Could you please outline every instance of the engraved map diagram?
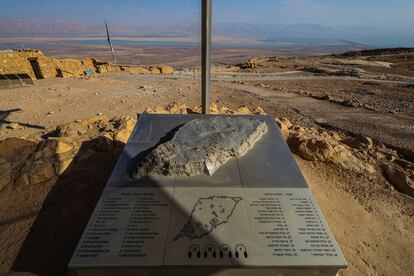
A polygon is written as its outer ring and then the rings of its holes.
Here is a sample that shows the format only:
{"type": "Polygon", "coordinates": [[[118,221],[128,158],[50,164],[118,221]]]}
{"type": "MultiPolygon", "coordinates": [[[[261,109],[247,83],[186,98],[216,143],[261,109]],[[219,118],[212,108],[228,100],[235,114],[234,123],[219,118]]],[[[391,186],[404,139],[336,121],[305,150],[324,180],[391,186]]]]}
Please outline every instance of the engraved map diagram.
{"type": "Polygon", "coordinates": [[[212,197],[199,198],[192,210],[188,222],[183,227],[181,231],[177,234],[173,240],[176,241],[181,238],[194,239],[199,239],[215,230],[219,226],[227,223],[230,219],[239,202],[244,199],[240,197],[220,196],[210,196],[212,197]]]}

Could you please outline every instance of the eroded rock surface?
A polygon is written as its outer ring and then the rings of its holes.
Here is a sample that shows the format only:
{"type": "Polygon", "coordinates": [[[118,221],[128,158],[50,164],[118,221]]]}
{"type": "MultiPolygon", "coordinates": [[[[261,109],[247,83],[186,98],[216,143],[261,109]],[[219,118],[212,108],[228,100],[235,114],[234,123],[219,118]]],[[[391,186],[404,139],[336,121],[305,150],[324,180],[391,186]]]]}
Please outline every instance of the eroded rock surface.
{"type": "Polygon", "coordinates": [[[145,156],[139,163],[137,168],[133,176],[137,178],[148,175],[157,175],[174,176],[185,175],[189,176],[200,175],[211,175],[221,166],[231,159],[242,156],[250,150],[254,145],[267,131],[267,127],[266,123],[260,120],[248,118],[228,118],[216,117],[218,118],[195,119],[182,126],[174,135],[172,139],[164,143],[159,145],[145,156]]]}

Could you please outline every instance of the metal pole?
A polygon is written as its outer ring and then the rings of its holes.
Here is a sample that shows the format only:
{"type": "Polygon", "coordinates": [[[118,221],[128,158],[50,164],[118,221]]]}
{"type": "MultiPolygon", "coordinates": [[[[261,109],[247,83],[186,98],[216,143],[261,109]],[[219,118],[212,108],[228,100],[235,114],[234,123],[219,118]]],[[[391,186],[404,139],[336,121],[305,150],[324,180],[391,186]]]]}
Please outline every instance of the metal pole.
{"type": "Polygon", "coordinates": [[[210,71],[211,63],[210,65],[211,51],[211,32],[212,10],[212,0],[202,0],[202,30],[201,34],[202,46],[202,63],[201,61],[202,69],[201,75],[202,105],[202,114],[209,114],[210,100],[210,71]]]}
{"type": "Polygon", "coordinates": [[[115,52],[114,51],[111,40],[109,31],[106,19],[105,21],[105,24],[107,36],[107,38],[110,48],[112,56],[113,63],[116,64],[115,52]]]}

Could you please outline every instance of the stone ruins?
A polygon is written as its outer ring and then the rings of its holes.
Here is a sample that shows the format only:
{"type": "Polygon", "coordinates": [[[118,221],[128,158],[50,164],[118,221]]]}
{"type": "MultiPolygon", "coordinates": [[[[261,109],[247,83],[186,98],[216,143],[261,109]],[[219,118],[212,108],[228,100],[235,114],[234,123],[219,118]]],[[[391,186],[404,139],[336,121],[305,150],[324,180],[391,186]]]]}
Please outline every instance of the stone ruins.
{"type": "Polygon", "coordinates": [[[93,72],[97,73],[116,72],[128,72],[134,74],[171,74],[175,70],[171,67],[162,65],[155,67],[146,68],[141,66],[129,66],[112,64],[104,61],[100,61],[93,58],[87,58],[79,60],[73,59],[65,59],[61,60],[45,56],[40,50],[24,49],[15,49],[13,50],[8,50],[0,51],[0,74],[27,74],[33,79],[43,79],[61,77],[74,77],[83,76],[93,72]]]}

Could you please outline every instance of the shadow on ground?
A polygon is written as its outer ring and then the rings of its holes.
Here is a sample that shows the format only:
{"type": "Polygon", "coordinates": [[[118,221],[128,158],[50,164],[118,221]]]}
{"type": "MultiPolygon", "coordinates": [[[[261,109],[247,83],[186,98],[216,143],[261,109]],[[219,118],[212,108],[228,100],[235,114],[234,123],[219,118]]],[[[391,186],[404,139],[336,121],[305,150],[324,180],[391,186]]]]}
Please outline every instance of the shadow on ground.
{"type": "MultiPolygon", "coordinates": [[[[103,141],[98,138],[83,143],[77,154],[73,160],[85,160],[81,162],[73,161],[68,168],[57,180],[48,194],[13,263],[11,272],[28,272],[40,275],[67,275],[69,271],[67,267],[84,230],[110,176],[122,150],[123,146],[117,145],[105,151],[98,152],[86,160],[82,154],[96,148],[103,141]]],[[[240,266],[239,252],[235,250],[232,258],[230,246],[216,239],[214,235],[206,236],[206,245],[203,249],[199,246],[191,246],[190,251],[185,252],[185,258],[191,258],[191,255],[198,258],[229,258],[228,263],[233,266],[240,266]]],[[[195,225],[201,225],[202,221],[191,218],[191,212],[172,202],[175,207],[175,218],[188,223],[183,225],[183,230],[189,222],[195,225]]],[[[94,271],[98,276],[105,271],[111,274],[135,275],[135,271],[130,271],[118,267],[116,271],[106,271],[102,270],[94,271]]],[[[202,270],[196,274],[205,276],[214,274],[221,270],[220,266],[202,270]]],[[[179,128],[178,126],[161,139],[158,144],[170,139],[179,128]]],[[[130,159],[135,166],[149,151],[145,151],[137,157],[130,159]]],[[[194,274],[193,268],[182,268],[177,274],[194,274]]],[[[159,183],[146,179],[145,186],[159,187],[159,183]]],[[[176,238],[186,238],[188,233],[178,230],[176,238]]],[[[171,195],[160,190],[159,198],[169,198],[171,195]]],[[[146,274],[151,276],[154,271],[147,270],[146,274]]],[[[247,258],[246,252],[244,257],[240,254],[240,258],[247,258]]]]}
{"type": "Polygon", "coordinates": [[[23,123],[19,122],[11,121],[6,120],[9,115],[14,112],[18,112],[23,111],[19,108],[15,109],[5,110],[0,110],[0,127],[5,124],[9,125],[13,123],[17,123],[22,126],[28,128],[41,129],[45,129],[45,127],[44,126],[36,125],[28,123],[23,123]]]}
{"type": "MultiPolygon", "coordinates": [[[[11,270],[18,272],[29,272],[41,275],[63,275],[68,272],[67,266],[83,231],[112,171],[121,152],[123,147],[113,147],[110,151],[98,153],[80,163],[73,161],[66,171],[59,177],[47,196],[40,211],[31,228],[14,262],[11,270]]],[[[83,143],[77,155],[73,160],[77,160],[78,154],[96,146],[97,140],[92,140],[83,143]]]]}

